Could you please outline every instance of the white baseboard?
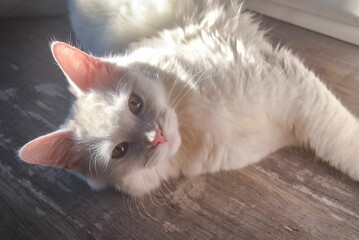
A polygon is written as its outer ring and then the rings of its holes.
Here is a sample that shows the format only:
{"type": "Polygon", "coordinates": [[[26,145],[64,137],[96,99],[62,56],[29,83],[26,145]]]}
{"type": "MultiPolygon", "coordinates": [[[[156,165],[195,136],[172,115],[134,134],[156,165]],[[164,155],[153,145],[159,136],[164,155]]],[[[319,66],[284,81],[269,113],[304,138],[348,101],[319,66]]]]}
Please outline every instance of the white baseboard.
{"type": "Polygon", "coordinates": [[[312,11],[307,11],[303,10],[303,6],[297,8],[285,1],[255,0],[247,0],[245,3],[246,8],[280,20],[312,30],[353,44],[359,45],[359,25],[356,16],[352,14],[345,18],[345,12],[341,11],[343,21],[339,20],[339,15],[332,17],[326,17],[325,14],[317,14],[312,11]]]}

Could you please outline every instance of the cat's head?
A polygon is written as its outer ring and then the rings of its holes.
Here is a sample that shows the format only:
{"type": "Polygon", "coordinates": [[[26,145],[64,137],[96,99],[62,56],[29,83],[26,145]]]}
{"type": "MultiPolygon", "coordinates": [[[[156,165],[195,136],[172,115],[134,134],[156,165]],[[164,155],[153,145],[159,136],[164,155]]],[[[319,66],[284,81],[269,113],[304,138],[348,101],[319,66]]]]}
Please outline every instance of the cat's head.
{"type": "Polygon", "coordinates": [[[51,47],[54,58],[66,76],[70,84],[70,90],[76,97],[72,112],[71,119],[61,128],[57,131],[40,137],[26,144],[19,152],[19,157],[28,163],[67,168],[79,173],[94,187],[113,186],[132,195],[143,195],[159,185],[160,179],[158,172],[177,152],[181,143],[176,114],[169,104],[163,79],[152,79],[130,69],[119,65],[114,61],[94,57],[76,48],[61,42],[54,42],[51,47]]]}

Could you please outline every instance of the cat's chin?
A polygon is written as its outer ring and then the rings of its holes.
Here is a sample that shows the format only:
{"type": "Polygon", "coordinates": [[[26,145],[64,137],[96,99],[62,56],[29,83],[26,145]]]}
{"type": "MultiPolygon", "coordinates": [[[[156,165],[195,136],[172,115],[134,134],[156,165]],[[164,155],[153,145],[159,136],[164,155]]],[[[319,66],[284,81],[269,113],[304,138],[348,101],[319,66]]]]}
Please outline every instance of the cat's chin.
{"type": "Polygon", "coordinates": [[[162,170],[170,165],[164,163],[169,160],[177,154],[181,144],[181,138],[179,132],[177,116],[174,110],[170,108],[163,112],[163,117],[160,119],[159,126],[166,141],[157,145],[152,157],[150,161],[145,166],[134,168],[126,173],[121,180],[121,184],[115,186],[118,190],[123,191],[134,197],[139,197],[150,193],[160,186],[162,180],[168,178],[165,176],[159,175],[162,170]]]}
{"type": "Polygon", "coordinates": [[[123,177],[120,185],[115,185],[116,189],[120,191],[125,192],[133,197],[140,197],[150,193],[154,190],[159,187],[161,183],[161,179],[156,170],[156,168],[152,167],[154,168],[137,169],[130,172],[125,176],[123,177]]]}

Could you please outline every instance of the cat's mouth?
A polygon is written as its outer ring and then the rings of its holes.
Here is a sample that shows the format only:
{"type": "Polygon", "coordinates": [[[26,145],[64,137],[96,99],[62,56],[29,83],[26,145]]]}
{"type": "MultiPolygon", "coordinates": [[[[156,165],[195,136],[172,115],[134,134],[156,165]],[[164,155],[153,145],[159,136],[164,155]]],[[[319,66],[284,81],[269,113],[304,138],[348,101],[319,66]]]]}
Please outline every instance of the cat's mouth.
{"type": "Polygon", "coordinates": [[[163,117],[159,119],[157,127],[153,130],[145,134],[147,139],[150,143],[151,150],[148,157],[148,161],[146,163],[146,167],[152,167],[152,166],[168,160],[176,154],[178,150],[181,143],[181,139],[179,134],[178,129],[177,117],[173,109],[169,109],[164,112],[163,117]]]}

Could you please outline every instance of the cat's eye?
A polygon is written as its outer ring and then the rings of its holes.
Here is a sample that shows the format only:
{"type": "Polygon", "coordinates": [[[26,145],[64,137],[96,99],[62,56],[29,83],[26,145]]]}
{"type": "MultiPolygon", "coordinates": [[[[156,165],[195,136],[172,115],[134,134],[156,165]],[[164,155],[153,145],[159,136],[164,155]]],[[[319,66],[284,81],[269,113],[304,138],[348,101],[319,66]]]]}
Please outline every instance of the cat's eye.
{"type": "Polygon", "coordinates": [[[138,115],[141,111],[143,107],[143,103],[140,97],[139,97],[135,94],[131,94],[128,101],[128,106],[130,110],[134,115],[138,115]]]}
{"type": "Polygon", "coordinates": [[[121,143],[116,145],[114,149],[113,148],[111,157],[114,158],[122,158],[127,153],[128,149],[128,144],[127,142],[123,142],[121,143]]]}

